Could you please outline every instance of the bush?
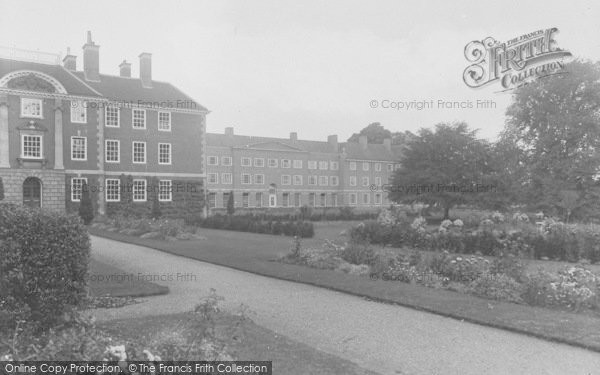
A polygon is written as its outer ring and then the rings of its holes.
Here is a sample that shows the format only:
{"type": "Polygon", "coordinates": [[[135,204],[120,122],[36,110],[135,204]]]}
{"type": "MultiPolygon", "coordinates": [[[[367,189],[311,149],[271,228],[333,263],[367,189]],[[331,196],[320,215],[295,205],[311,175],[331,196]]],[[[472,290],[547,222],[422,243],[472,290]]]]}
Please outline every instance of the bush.
{"type": "Polygon", "coordinates": [[[196,215],[186,217],[186,223],[189,225],[194,225],[206,228],[232,230],[237,231],[259,233],[290,236],[297,236],[303,238],[310,238],[314,236],[314,225],[310,222],[298,220],[294,221],[274,220],[263,220],[259,215],[215,215],[205,218],[196,215]]]}
{"type": "Polygon", "coordinates": [[[521,294],[523,293],[523,286],[510,276],[503,274],[495,274],[484,272],[472,281],[467,287],[467,291],[472,294],[483,297],[496,300],[518,303],[522,302],[521,294]]]}
{"type": "Polygon", "coordinates": [[[367,265],[371,266],[376,264],[377,256],[374,250],[368,243],[362,242],[350,242],[341,253],[341,258],[350,263],[356,265],[367,265]]]}
{"type": "Polygon", "coordinates": [[[82,185],[82,193],[79,210],[79,215],[82,219],[85,225],[89,225],[92,221],[94,217],[94,211],[90,194],[88,187],[86,182],[84,181],[82,185]]]}
{"type": "Polygon", "coordinates": [[[2,178],[0,176],[0,202],[2,199],[3,201],[5,197],[4,192],[4,187],[2,178]]]}
{"type": "Polygon", "coordinates": [[[21,206],[9,205],[0,205],[0,310],[7,312],[12,322],[21,319],[38,322],[41,328],[46,328],[54,324],[62,318],[63,314],[81,303],[86,295],[86,282],[90,250],[90,241],[87,231],[78,217],[38,210],[31,210],[21,206]]]}

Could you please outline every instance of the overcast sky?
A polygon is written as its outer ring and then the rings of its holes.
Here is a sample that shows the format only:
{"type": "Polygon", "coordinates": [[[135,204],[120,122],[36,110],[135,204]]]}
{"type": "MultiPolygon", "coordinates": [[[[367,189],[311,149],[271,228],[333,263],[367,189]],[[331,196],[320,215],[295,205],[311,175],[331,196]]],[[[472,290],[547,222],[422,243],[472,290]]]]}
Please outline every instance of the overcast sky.
{"type": "Polygon", "coordinates": [[[500,94],[498,85],[477,89],[468,88],[462,81],[462,74],[467,64],[462,51],[468,42],[491,36],[502,42],[539,29],[558,27],[558,45],[581,58],[600,60],[600,6],[597,0],[515,1],[307,1],[47,1],[0,0],[0,45],[66,54],[68,45],[78,57],[78,68],[82,67],[81,51],[87,29],[92,31],[94,41],[100,45],[101,73],[118,75],[118,65],[124,58],[133,63],[133,75],[138,76],[138,55],[142,52],[153,53],[153,79],[172,82],[211,111],[207,120],[209,132],[222,132],[225,126],[233,126],[238,134],[287,137],[291,131],[298,131],[299,138],[325,140],[328,134],[338,134],[341,141],[371,122],[380,122],[391,131],[416,130],[442,121],[465,120],[487,138],[494,138],[503,125],[505,108],[510,101],[510,94],[500,94]],[[435,100],[462,101],[492,100],[497,109],[431,109],[403,111],[370,107],[370,101],[392,101],[435,100]]]}

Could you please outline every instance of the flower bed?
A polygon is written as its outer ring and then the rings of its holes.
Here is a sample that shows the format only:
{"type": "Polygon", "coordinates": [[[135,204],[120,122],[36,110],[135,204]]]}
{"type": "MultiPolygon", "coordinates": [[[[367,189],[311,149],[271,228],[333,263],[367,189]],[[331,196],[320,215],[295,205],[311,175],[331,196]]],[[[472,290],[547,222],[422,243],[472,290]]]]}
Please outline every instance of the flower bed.
{"type": "Polygon", "coordinates": [[[202,239],[205,238],[197,233],[197,228],[185,224],[184,220],[178,219],[162,218],[156,219],[138,218],[130,216],[123,216],[117,215],[117,216],[105,218],[92,224],[92,227],[108,231],[117,232],[138,237],[166,240],[179,240],[202,239]]]}
{"type": "Polygon", "coordinates": [[[299,220],[279,220],[265,219],[258,215],[214,215],[206,218],[198,217],[190,217],[185,219],[188,224],[206,228],[230,230],[246,232],[291,236],[298,236],[302,238],[309,238],[314,236],[314,226],[311,222],[299,220]]]}

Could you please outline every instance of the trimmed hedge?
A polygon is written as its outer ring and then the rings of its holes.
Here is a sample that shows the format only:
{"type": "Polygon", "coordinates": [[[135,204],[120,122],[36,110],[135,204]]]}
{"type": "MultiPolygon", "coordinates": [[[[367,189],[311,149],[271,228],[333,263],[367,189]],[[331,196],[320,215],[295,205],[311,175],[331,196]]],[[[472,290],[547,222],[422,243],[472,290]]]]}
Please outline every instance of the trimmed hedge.
{"type": "MultiPolygon", "coordinates": [[[[235,209],[236,215],[243,216],[251,215],[266,221],[299,221],[351,221],[375,219],[379,213],[379,209],[358,210],[351,207],[311,207],[306,205],[298,208],[239,208],[235,209]]],[[[210,210],[218,215],[226,214],[226,209],[213,208],[210,210]]]]}
{"type": "Polygon", "coordinates": [[[299,220],[293,221],[271,220],[265,220],[256,215],[216,215],[206,218],[196,215],[186,217],[186,224],[193,225],[205,228],[220,229],[247,232],[270,234],[276,235],[295,236],[306,238],[314,237],[314,225],[310,222],[299,220]]]}
{"type": "Polygon", "coordinates": [[[0,318],[10,325],[20,318],[37,324],[41,328],[48,328],[61,320],[63,316],[84,300],[87,292],[87,276],[90,251],[90,242],[88,233],[79,217],[40,210],[31,209],[21,206],[2,204],[0,208],[0,315],[7,315],[8,319],[0,318]]]}

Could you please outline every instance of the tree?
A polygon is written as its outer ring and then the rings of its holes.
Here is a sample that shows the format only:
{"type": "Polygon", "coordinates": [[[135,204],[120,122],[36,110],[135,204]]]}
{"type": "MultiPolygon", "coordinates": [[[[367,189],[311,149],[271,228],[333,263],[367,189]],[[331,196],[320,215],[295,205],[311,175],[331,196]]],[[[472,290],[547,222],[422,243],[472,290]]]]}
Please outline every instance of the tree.
{"type": "Polygon", "coordinates": [[[588,216],[591,211],[598,212],[598,197],[600,193],[597,178],[600,162],[600,120],[598,113],[600,106],[600,63],[575,61],[566,65],[567,74],[549,76],[517,89],[513,96],[513,100],[506,113],[507,119],[506,128],[514,134],[523,163],[526,167],[519,183],[524,187],[526,202],[538,209],[547,209],[568,219],[573,215],[581,217],[588,216]]]}
{"type": "Polygon", "coordinates": [[[234,196],[233,191],[230,191],[228,198],[227,205],[227,211],[228,215],[233,215],[235,211],[234,204],[234,196]]]}
{"type": "Polygon", "coordinates": [[[81,188],[81,198],[79,208],[79,215],[82,219],[85,225],[89,225],[94,217],[94,210],[90,193],[87,183],[83,180],[81,188]]]}
{"type": "Polygon", "coordinates": [[[5,197],[4,192],[4,187],[2,178],[0,176],[0,202],[2,199],[3,201],[5,197]]]}
{"type": "Polygon", "coordinates": [[[406,203],[421,202],[428,204],[441,206],[444,210],[444,219],[449,218],[449,210],[457,204],[470,203],[483,204],[490,201],[490,195],[495,194],[495,180],[492,169],[490,145],[486,142],[477,138],[475,130],[470,130],[466,123],[458,123],[450,124],[442,123],[435,126],[435,130],[423,128],[408,143],[401,162],[401,166],[394,174],[389,191],[389,196],[393,201],[406,203]]]}
{"type": "Polygon", "coordinates": [[[383,140],[387,138],[392,138],[392,133],[388,130],[383,127],[379,122],[375,122],[370,124],[366,127],[362,129],[359,133],[354,133],[347,141],[357,143],[359,140],[359,136],[366,135],[369,143],[383,143],[383,140]]]}

